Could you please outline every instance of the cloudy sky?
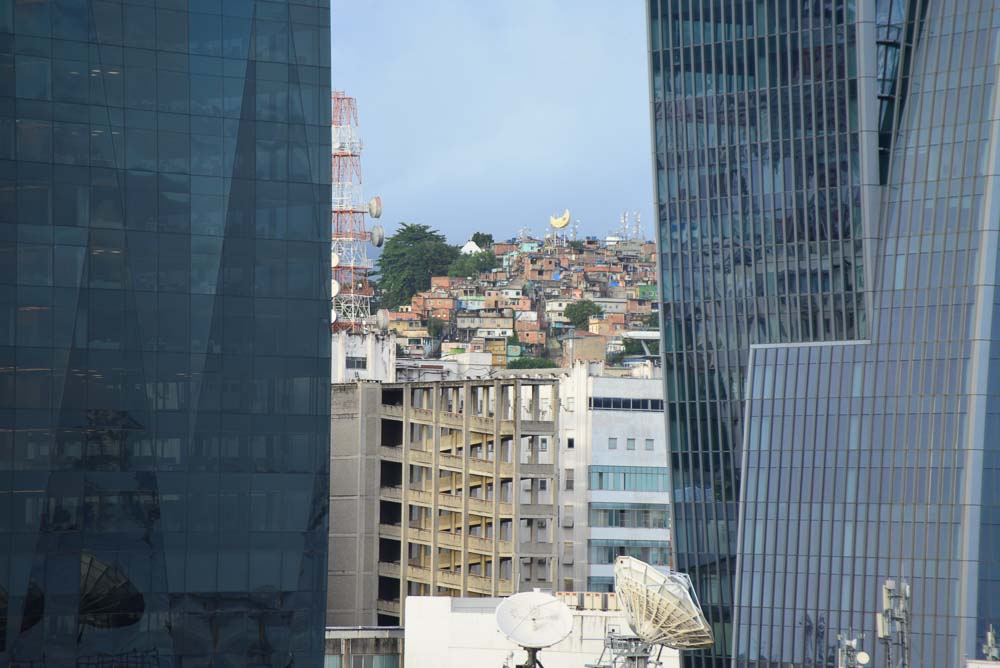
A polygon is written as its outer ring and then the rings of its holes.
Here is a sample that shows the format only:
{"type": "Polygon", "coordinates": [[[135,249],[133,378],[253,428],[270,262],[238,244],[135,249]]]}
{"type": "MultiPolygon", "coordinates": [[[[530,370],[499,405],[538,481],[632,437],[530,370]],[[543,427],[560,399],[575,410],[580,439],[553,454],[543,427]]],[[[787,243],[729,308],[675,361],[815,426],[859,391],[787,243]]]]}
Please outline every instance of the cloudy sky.
{"type": "Polygon", "coordinates": [[[604,235],[617,226],[621,211],[640,211],[647,238],[652,234],[652,188],[644,2],[635,0],[332,0],[332,87],[356,97],[365,149],[362,158],[366,194],[383,196],[383,221],[390,235],[400,221],[429,224],[445,233],[453,243],[462,243],[476,230],[492,232],[498,239],[512,236],[523,227],[542,234],[550,216],[569,208],[582,234],[604,235]]]}

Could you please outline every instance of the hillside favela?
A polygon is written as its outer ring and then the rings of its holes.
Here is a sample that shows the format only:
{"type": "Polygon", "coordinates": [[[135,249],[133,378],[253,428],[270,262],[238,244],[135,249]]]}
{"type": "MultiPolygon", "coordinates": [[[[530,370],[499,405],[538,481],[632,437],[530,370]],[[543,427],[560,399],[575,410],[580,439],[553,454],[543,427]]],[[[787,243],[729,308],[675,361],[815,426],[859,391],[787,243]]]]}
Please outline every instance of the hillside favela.
{"type": "Polygon", "coordinates": [[[0,668],[1000,668],[1000,0],[0,0],[0,668]]]}

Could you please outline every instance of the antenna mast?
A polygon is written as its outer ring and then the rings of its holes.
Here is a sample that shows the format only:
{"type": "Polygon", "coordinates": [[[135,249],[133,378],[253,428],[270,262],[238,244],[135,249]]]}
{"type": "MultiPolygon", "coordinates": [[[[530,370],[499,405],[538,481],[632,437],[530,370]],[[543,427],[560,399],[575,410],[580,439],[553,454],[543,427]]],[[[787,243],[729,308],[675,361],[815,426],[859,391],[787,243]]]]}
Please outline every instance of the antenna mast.
{"type": "Polygon", "coordinates": [[[381,199],[374,196],[368,204],[363,203],[360,156],[363,146],[358,130],[356,100],[340,90],[332,93],[331,139],[332,223],[331,261],[332,273],[331,294],[332,298],[331,327],[333,331],[359,332],[372,324],[371,300],[374,293],[367,278],[372,265],[367,256],[367,242],[380,247],[385,234],[377,224],[370,234],[366,231],[364,217],[366,213],[377,219],[381,214],[381,199]]]}
{"type": "Polygon", "coordinates": [[[886,647],[886,668],[910,668],[909,617],[910,585],[902,580],[898,586],[894,579],[887,579],[882,589],[882,605],[883,611],[877,615],[877,631],[879,639],[886,647]]]}

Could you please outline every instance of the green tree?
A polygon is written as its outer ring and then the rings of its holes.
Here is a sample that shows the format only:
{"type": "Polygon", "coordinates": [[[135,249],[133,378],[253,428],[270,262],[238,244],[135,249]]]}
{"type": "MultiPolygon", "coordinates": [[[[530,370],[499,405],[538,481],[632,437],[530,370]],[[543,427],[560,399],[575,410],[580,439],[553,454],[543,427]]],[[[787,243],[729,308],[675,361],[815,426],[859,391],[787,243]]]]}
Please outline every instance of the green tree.
{"type": "Polygon", "coordinates": [[[409,303],[415,293],[429,288],[432,275],[443,276],[459,254],[457,247],[449,245],[442,234],[426,225],[402,223],[400,229],[392,236],[387,239],[377,263],[377,279],[381,294],[381,307],[394,310],[401,305],[409,303]]]}
{"type": "Polygon", "coordinates": [[[491,233],[476,232],[471,236],[471,240],[475,243],[482,249],[488,249],[494,245],[494,239],[491,233]]]}
{"type": "Polygon", "coordinates": [[[578,253],[584,252],[584,242],[581,240],[572,240],[566,245],[571,249],[578,253]]]}
{"type": "Polygon", "coordinates": [[[647,315],[645,323],[646,327],[653,329],[660,329],[659,311],[653,311],[647,315]]]}
{"type": "Polygon", "coordinates": [[[507,364],[507,369],[522,369],[545,368],[557,368],[558,364],[554,361],[549,359],[534,357],[520,357],[509,360],[507,364]]]}
{"type": "MultiPolygon", "coordinates": [[[[643,341],[635,339],[628,338],[624,340],[624,354],[629,355],[646,355],[645,351],[643,347],[643,341]]],[[[650,341],[645,341],[647,347],[648,347],[650,355],[659,355],[659,341],[652,340],[650,341]]]]}
{"type": "Polygon", "coordinates": [[[567,306],[564,311],[565,316],[576,329],[586,330],[588,328],[589,318],[594,315],[597,315],[603,312],[600,306],[589,300],[579,300],[567,306]]]}
{"type": "Polygon", "coordinates": [[[450,265],[447,272],[448,276],[457,277],[474,277],[479,275],[480,273],[489,271],[493,269],[497,266],[497,260],[494,254],[490,251],[483,251],[478,253],[465,255],[459,255],[450,265]]]}

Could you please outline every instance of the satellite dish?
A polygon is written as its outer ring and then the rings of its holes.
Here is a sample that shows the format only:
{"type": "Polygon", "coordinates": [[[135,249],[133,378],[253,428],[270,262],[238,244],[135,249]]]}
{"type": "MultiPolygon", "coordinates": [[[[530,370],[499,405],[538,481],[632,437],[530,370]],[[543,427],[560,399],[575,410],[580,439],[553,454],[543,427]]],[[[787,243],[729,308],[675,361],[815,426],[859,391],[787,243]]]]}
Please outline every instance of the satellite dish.
{"type": "Polygon", "coordinates": [[[330,320],[332,324],[336,322],[338,318],[338,314],[335,310],[331,310],[330,320]]]}
{"type": "Polygon", "coordinates": [[[389,325],[389,314],[388,310],[384,309],[379,309],[376,314],[376,325],[378,329],[384,331],[388,329],[389,325]]]}
{"type": "Polygon", "coordinates": [[[505,598],[496,609],[496,623],[499,630],[509,639],[524,648],[528,654],[528,662],[524,666],[539,666],[537,655],[540,649],[556,644],[565,638],[572,632],[573,626],[572,614],[567,606],[554,596],[538,591],[521,593],[505,598]]]}
{"type": "Polygon", "coordinates": [[[335,279],[331,280],[331,296],[335,297],[340,293],[341,287],[340,282],[335,279]]]}
{"type": "Polygon", "coordinates": [[[570,220],[570,213],[568,209],[566,209],[563,215],[559,217],[550,216],[550,224],[553,228],[560,229],[566,227],[570,220]]]}
{"type": "Polygon", "coordinates": [[[858,665],[862,666],[866,666],[870,663],[871,659],[870,655],[866,651],[860,650],[855,655],[855,659],[858,665]]]}
{"type": "Polygon", "coordinates": [[[369,200],[368,208],[369,216],[376,219],[381,217],[382,211],[382,201],[380,196],[374,196],[369,200]]]}
{"type": "Polygon", "coordinates": [[[640,639],[647,643],[663,645],[677,649],[693,649],[709,647],[714,644],[714,636],[700,606],[689,577],[685,574],[675,572],[663,573],[635,558],[624,556],[616,559],[614,570],[616,595],[625,612],[632,629],[640,639]]]}
{"type": "Polygon", "coordinates": [[[376,247],[380,247],[383,245],[385,238],[384,228],[380,225],[374,225],[370,234],[371,243],[376,247]]]}
{"type": "Polygon", "coordinates": [[[335,267],[339,266],[340,262],[340,257],[338,253],[332,251],[331,256],[331,267],[335,267]]]}

